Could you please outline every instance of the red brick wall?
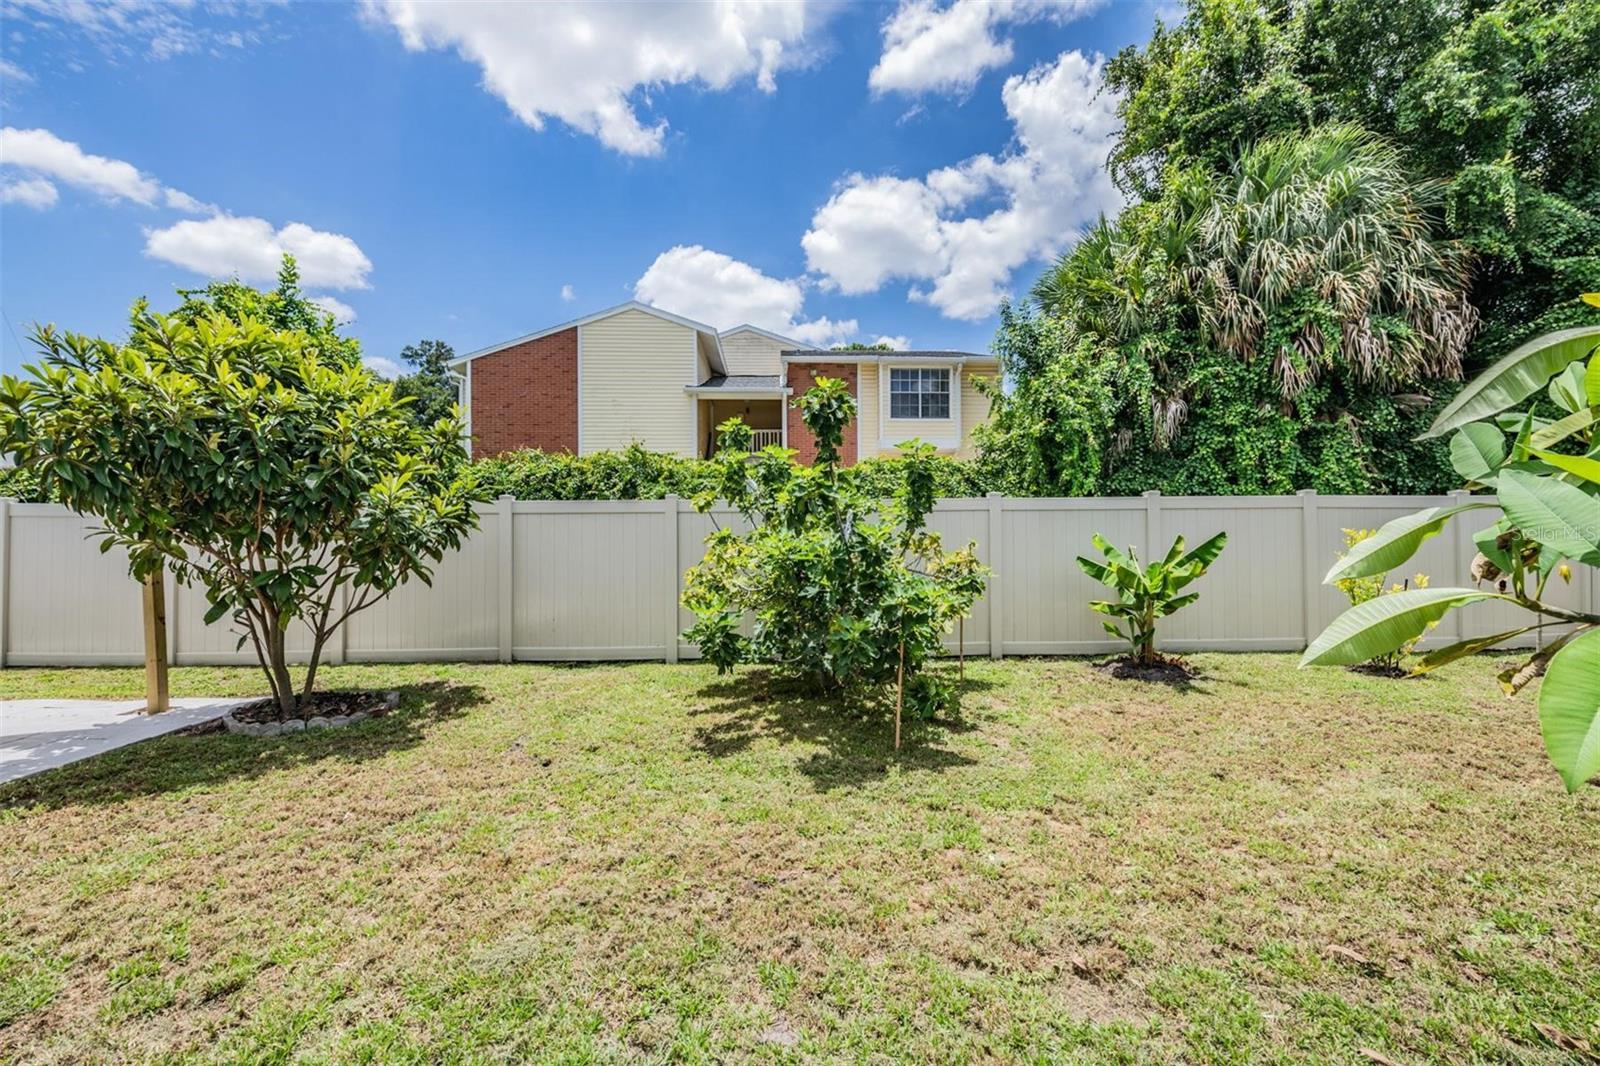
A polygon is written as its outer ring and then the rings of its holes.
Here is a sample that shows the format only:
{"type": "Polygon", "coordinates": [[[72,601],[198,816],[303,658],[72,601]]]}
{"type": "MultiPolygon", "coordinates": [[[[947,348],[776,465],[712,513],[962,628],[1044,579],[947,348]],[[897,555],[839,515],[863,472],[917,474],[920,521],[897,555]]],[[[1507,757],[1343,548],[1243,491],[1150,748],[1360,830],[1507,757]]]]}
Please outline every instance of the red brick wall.
{"type": "Polygon", "coordinates": [[[578,451],[578,407],[577,328],[573,328],[509,347],[472,361],[470,395],[473,457],[490,456],[518,448],[538,448],[549,452],[578,451]]]}
{"type": "MultiPolygon", "coordinates": [[[[846,382],[859,407],[860,401],[857,363],[791,363],[788,367],[788,384],[793,391],[793,399],[797,399],[811,387],[818,376],[841,379],[846,382]]],[[[816,461],[816,440],[805,425],[798,409],[790,406],[787,410],[788,446],[797,450],[799,463],[810,465],[816,461]]],[[[858,459],[856,421],[852,421],[845,429],[840,452],[842,465],[853,465],[858,459]]]]}

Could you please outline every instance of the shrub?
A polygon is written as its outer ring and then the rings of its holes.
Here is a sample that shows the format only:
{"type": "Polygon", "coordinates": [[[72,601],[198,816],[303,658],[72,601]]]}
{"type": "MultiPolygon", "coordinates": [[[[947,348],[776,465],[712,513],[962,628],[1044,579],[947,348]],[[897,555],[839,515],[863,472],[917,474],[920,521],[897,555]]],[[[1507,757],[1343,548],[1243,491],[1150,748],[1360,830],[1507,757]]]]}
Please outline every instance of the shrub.
{"type": "Polygon", "coordinates": [[[927,715],[950,698],[950,690],[922,674],[927,661],[941,652],[941,638],[982,594],[986,571],[977,561],[973,544],[948,554],[924,520],[934,505],[937,467],[931,446],[914,442],[903,446],[898,492],[886,503],[863,490],[864,480],[846,476],[837,463],[843,431],[854,415],[854,403],[843,382],[823,377],[796,403],[817,442],[818,460],[811,468],[796,464],[793,450],[768,446],[752,460],[745,457],[752,431],[736,418],[719,427],[722,449],[711,463],[719,477],[694,500],[702,512],[724,498],[750,522],[748,534],[722,527],[707,537],[704,561],[689,571],[683,602],[698,618],[686,635],[722,673],[744,662],[767,662],[831,695],[853,697],[900,680],[914,710],[927,715]],[[753,624],[750,637],[740,631],[747,613],[753,624]]]}
{"type": "MultiPolygon", "coordinates": [[[[1384,595],[1401,593],[1412,588],[1427,589],[1431,581],[1427,574],[1419,572],[1411,578],[1391,584],[1387,574],[1345,578],[1334,583],[1353,606],[1372,601],[1384,595]]],[[[1365,665],[1386,670],[1398,671],[1412,655],[1423,633],[1392,651],[1369,660],[1365,665]]],[[[1346,552],[1339,555],[1340,560],[1357,545],[1375,536],[1378,531],[1369,529],[1343,529],[1346,552]]]]}
{"type": "MultiPolygon", "coordinates": [[[[716,461],[650,451],[635,443],[624,449],[598,452],[580,456],[529,449],[513,451],[474,462],[469,473],[473,484],[487,499],[504,493],[525,500],[660,499],[672,493],[690,499],[716,484],[721,476],[716,461]]],[[[904,485],[908,465],[902,456],[869,458],[853,466],[839,469],[839,477],[854,481],[862,492],[876,499],[891,499],[904,485]]],[[[952,456],[929,456],[925,464],[931,469],[935,494],[941,497],[981,496],[989,489],[973,463],[952,456]]]]}

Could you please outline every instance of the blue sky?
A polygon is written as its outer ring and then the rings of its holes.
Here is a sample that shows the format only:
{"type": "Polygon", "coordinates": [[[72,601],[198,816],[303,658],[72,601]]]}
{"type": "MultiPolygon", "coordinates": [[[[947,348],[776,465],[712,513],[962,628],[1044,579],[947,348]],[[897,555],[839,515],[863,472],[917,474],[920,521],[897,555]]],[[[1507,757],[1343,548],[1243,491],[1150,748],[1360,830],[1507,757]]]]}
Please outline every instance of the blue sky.
{"type": "Polygon", "coordinates": [[[15,372],[32,322],[116,336],[136,295],[170,307],[172,289],[231,274],[262,283],[280,249],[298,251],[309,290],[329,299],[375,362],[420,338],[442,338],[463,352],[635,297],[725,328],[745,320],[819,344],[887,337],[916,346],[987,350],[1000,294],[1021,291],[1096,213],[1119,206],[1102,167],[1115,124],[1112,101],[1099,91],[1100,59],[1148,36],[1156,9],[1147,2],[995,3],[580,5],[337,3],[197,5],[0,0],[0,307],[0,367],[15,372]]]}

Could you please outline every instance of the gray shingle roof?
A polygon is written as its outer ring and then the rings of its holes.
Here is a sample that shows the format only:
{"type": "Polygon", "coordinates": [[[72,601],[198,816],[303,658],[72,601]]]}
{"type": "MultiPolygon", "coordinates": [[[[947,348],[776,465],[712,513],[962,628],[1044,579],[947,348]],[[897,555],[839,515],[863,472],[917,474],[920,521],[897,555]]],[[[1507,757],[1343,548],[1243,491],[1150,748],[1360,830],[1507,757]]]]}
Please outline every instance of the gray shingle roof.
{"type": "Polygon", "coordinates": [[[756,390],[767,389],[776,390],[781,388],[780,377],[776,375],[715,375],[699,385],[699,389],[756,390]]]}

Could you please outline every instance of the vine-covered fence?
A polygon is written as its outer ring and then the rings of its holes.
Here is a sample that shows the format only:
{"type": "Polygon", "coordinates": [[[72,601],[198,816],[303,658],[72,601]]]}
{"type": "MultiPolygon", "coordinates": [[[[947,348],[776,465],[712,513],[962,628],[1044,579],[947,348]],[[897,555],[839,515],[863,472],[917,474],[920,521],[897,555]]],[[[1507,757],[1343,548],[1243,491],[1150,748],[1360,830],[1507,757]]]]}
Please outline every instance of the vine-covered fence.
{"type": "MultiPolygon", "coordinates": [[[[1073,564],[1097,531],[1119,545],[1162,552],[1178,533],[1194,542],[1224,529],[1229,545],[1212,571],[1195,586],[1201,601],[1166,622],[1161,645],[1170,650],[1299,650],[1347,605],[1341,593],[1320,583],[1343,544],[1343,528],[1371,528],[1422,507],[1451,504],[1456,497],[1319,496],[1309,492],[1287,497],[1162,497],[1044,499],[986,498],[942,500],[930,520],[951,545],[973,540],[993,573],[988,593],[964,625],[966,651],[977,656],[1091,654],[1117,649],[1086,604],[1104,593],[1073,564]]],[[[697,513],[685,500],[534,502],[505,498],[479,507],[481,529],[438,567],[431,588],[414,581],[350,622],[328,654],[331,661],[666,659],[695,655],[679,635],[693,619],[678,604],[683,572],[700,558],[703,538],[716,522],[739,522],[733,512],[697,513]]],[[[93,521],[56,505],[0,501],[0,666],[142,663],[141,597],[120,551],[100,552],[93,521]]],[[[207,626],[202,592],[187,587],[168,587],[169,657],[177,664],[253,662],[226,620],[207,626]]],[[[1435,585],[1464,585],[1475,550],[1470,534],[1494,517],[1488,510],[1453,522],[1395,578],[1425,572],[1435,585]]],[[[1451,614],[1433,642],[1510,629],[1521,617],[1512,607],[1490,604],[1451,614]]],[[[1552,596],[1557,603],[1596,609],[1600,596],[1592,568],[1552,596]]],[[[304,634],[291,633],[291,647],[306,650],[304,634]]]]}

